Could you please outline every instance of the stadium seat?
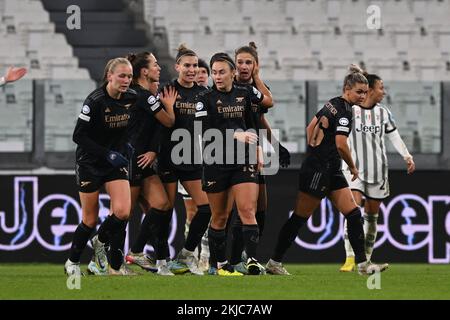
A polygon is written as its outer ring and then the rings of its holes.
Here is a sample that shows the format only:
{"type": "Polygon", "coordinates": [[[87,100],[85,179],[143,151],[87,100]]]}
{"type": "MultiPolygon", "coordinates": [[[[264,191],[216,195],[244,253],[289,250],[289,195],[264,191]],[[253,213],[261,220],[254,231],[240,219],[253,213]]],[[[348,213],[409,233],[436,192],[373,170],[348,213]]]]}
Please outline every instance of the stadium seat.
{"type": "Polygon", "coordinates": [[[95,89],[96,85],[92,80],[49,80],[45,82],[45,105],[46,109],[45,116],[45,149],[48,151],[62,151],[66,152],[75,150],[75,145],[72,141],[72,135],[74,127],[84,99],[87,95],[95,89]]]}
{"type": "Polygon", "coordinates": [[[26,66],[29,70],[27,77],[33,79],[43,79],[54,76],[58,78],[76,77],[86,79],[90,78],[86,70],[78,69],[78,61],[73,55],[73,51],[63,34],[55,33],[55,25],[49,21],[49,13],[45,11],[41,1],[31,0],[2,0],[0,7],[0,16],[5,23],[0,29],[0,34],[2,34],[2,44],[0,47],[0,52],[1,64],[8,65],[26,66]]]}
{"type": "Polygon", "coordinates": [[[370,1],[366,0],[282,0],[278,1],[264,0],[189,0],[181,1],[178,7],[173,7],[173,1],[146,0],[146,16],[150,24],[154,23],[154,17],[165,16],[158,19],[168,31],[171,53],[176,54],[175,49],[183,39],[194,47],[203,56],[212,54],[217,49],[232,53],[234,49],[251,41],[256,41],[260,57],[270,57],[271,61],[265,64],[265,70],[278,70],[276,77],[283,74],[290,79],[301,79],[310,75],[315,79],[330,77],[341,77],[345,69],[335,66],[336,62],[331,59],[338,52],[344,60],[363,61],[381,71],[386,71],[387,79],[414,79],[414,73],[402,69],[405,60],[409,65],[416,55],[407,53],[420,49],[422,55],[436,58],[446,52],[450,52],[450,22],[444,16],[448,11],[449,1],[433,1],[433,6],[425,1],[387,0],[370,1]],[[367,27],[368,16],[367,7],[372,4],[378,6],[381,11],[381,29],[372,30],[367,27]],[[180,28],[165,15],[170,10],[174,11],[170,16],[179,17],[179,8],[183,8],[182,14],[192,17],[192,25],[180,28]],[[305,66],[306,59],[311,59],[312,66],[305,66]],[[272,57],[268,52],[276,52],[276,58],[272,57]],[[292,65],[297,66],[292,70],[285,69],[292,65]],[[192,30],[192,26],[199,27],[200,31],[192,30]],[[437,18],[430,19],[430,15],[435,13],[437,18]]]}

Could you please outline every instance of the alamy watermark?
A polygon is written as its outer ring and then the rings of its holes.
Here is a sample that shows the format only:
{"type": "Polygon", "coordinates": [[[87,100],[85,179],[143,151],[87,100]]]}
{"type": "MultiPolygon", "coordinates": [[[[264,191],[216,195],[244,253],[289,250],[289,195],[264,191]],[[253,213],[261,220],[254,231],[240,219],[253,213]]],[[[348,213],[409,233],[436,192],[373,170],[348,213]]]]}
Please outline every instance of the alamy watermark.
{"type": "Polygon", "coordinates": [[[75,275],[71,275],[67,278],[66,283],[67,289],[72,290],[81,290],[81,275],[77,274],[73,274],[75,275]]]}
{"type": "Polygon", "coordinates": [[[369,16],[368,17],[366,21],[366,25],[368,29],[372,30],[376,30],[381,29],[381,8],[377,5],[370,5],[367,9],[366,11],[369,16]]]}
{"type": "Polygon", "coordinates": [[[245,131],[238,129],[226,129],[225,132],[213,128],[203,131],[201,122],[194,122],[194,131],[193,135],[188,129],[178,129],[174,130],[171,136],[171,141],[176,142],[172,149],[171,156],[172,162],[176,165],[184,164],[209,165],[215,164],[219,165],[248,164],[257,164],[258,158],[258,143],[246,143],[235,136],[239,133],[250,133],[258,137],[259,145],[264,148],[263,161],[264,165],[262,173],[265,175],[275,175],[279,169],[279,142],[278,144],[279,130],[272,129],[271,144],[266,143],[268,135],[268,131],[264,128],[257,131],[252,129],[245,131]]]}
{"type": "Polygon", "coordinates": [[[71,15],[67,18],[66,23],[66,25],[69,30],[80,30],[81,28],[81,10],[79,6],[77,5],[71,5],[67,7],[66,13],[71,15]]]}
{"type": "Polygon", "coordinates": [[[376,270],[373,274],[368,277],[366,284],[368,289],[371,290],[375,290],[373,289],[380,290],[381,288],[381,274],[380,270],[376,270]]]}

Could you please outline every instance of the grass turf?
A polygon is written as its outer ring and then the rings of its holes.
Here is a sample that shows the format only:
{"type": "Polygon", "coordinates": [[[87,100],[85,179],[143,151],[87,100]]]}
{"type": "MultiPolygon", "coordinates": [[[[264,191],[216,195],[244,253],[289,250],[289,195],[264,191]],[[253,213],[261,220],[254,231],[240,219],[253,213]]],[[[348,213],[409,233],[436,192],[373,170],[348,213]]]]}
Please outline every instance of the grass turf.
{"type": "Polygon", "coordinates": [[[0,299],[144,299],[167,300],[195,300],[224,299],[243,300],[251,299],[260,300],[342,299],[450,299],[449,281],[450,277],[450,265],[408,264],[394,264],[385,272],[381,274],[381,289],[368,290],[367,285],[368,276],[361,276],[356,273],[343,273],[337,272],[340,266],[336,264],[307,264],[285,265],[293,276],[246,276],[242,277],[194,276],[189,274],[172,277],[163,277],[134,268],[143,275],[132,277],[108,276],[102,277],[89,276],[81,277],[81,290],[69,290],[66,285],[66,277],[63,272],[63,265],[43,264],[0,264],[0,299]]]}

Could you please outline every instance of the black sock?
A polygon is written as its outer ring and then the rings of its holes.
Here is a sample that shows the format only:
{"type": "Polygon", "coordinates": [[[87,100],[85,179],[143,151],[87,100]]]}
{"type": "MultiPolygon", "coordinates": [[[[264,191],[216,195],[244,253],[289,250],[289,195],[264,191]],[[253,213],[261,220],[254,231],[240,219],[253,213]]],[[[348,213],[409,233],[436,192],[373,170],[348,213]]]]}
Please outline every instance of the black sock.
{"type": "Polygon", "coordinates": [[[245,250],[247,254],[247,256],[255,259],[256,258],[256,254],[257,248],[259,241],[259,230],[258,225],[243,225],[242,228],[243,239],[245,246],[245,250]]]}
{"type": "Polygon", "coordinates": [[[211,259],[214,263],[212,266],[217,268],[217,262],[224,262],[226,259],[226,234],[225,230],[218,230],[214,229],[210,226],[208,230],[208,243],[209,241],[211,259]]]}
{"type": "Polygon", "coordinates": [[[356,208],[344,217],[347,219],[348,238],[355,254],[355,262],[360,263],[366,261],[365,251],[364,246],[364,239],[365,241],[364,234],[363,225],[361,219],[361,213],[359,208],[356,208]]]}
{"type": "Polygon", "coordinates": [[[121,220],[121,224],[120,228],[113,233],[110,238],[110,248],[109,252],[110,256],[110,263],[111,267],[115,270],[119,270],[123,262],[123,254],[126,232],[127,220],[121,220]]]}
{"type": "Polygon", "coordinates": [[[259,230],[259,237],[261,237],[264,229],[265,224],[265,220],[266,214],[265,210],[260,210],[262,211],[257,211],[255,216],[259,230]]]}
{"type": "Polygon", "coordinates": [[[239,216],[240,215],[237,215],[231,227],[232,240],[231,245],[231,255],[230,262],[233,266],[241,262],[241,258],[242,252],[244,248],[243,228],[242,222],[239,216]]]}
{"type": "Polygon", "coordinates": [[[109,243],[110,247],[109,252],[110,264],[113,269],[118,270],[123,262],[123,249],[126,232],[125,231],[127,223],[127,220],[122,220],[117,217],[112,212],[103,222],[100,227],[98,231],[98,238],[100,242],[105,243],[109,243]]]}
{"type": "Polygon", "coordinates": [[[91,228],[86,225],[82,222],[81,222],[75,231],[70,251],[70,258],[69,256],[70,261],[74,262],[76,263],[80,261],[80,258],[82,253],[85,248],[88,241],[92,233],[94,232],[95,228],[91,228]]]}
{"type": "Polygon", "coordinates": [[[113,234],[121,230],[123,226],[123,220],[122,220],[118,218],[113,213],[107,217],[103,222],[100,227],[98,231],[98,237],[99,241],[105,244],[106,243],[110,240],[112,234],[113,234]]]}
{"type": "Polygon", "coordinates": [[[154,221],[155,219],[154,215],[150,209],[145,215],[145,216],[141,224],[138,235],[132,247],[131,248],[131,252],[135,253],[139,253],[143,252],[145,246],[150,239],[152,235],[152,232],[151,225],[155,223],[154,221]]]}
{"type": "Polygon", "coordinates": [[[166,211],[157,209],[156,208],[152,208],[150,213],[155,215],[155,223],[151,225],[151,230],[155,237],[155,242],[154,246],[156,259],[159,260],[163,260],[167,257],[169,252],[168,241],[170,223],[172,215],[173,209],[170,209],[166,211]]]}
{"type": "Polygon", "coordinates": [[[189,230],[185,244],[184,248],[190,251],[194,251],[197,246],[199,245],[204,234],[208,227],[211,217],[211,211],[210,206],[208,204],[199,206],[197,212],[193,218],[190,225],[189,230]]]}
{"type": "Polygon", "coordinates": [[[297,237],[299,229],[307,222],[308,218],[300,217],[294,213],[292,215],[286,222],[280,230],[273,258],[276,261],[281,262],[284,255],[295,239],[297,237]]]}
{"type": "MultiPolygon", "coordinates": [[[[234,213],[237,217],[238,216],[235,208],[233,206],[233,208],[227,220],[226,226],[225,229],[225,238],[227,239],[229,232],[230,226],[233,219],[233,215],[234,213]]],[[[211,267],[217,267],[217,260],[215,260],[215,258],[210,249],[210,255],[209,262],[211,267]]],[[[209,238],[208,240],[208,245],[209,243],[209,238]]]]}

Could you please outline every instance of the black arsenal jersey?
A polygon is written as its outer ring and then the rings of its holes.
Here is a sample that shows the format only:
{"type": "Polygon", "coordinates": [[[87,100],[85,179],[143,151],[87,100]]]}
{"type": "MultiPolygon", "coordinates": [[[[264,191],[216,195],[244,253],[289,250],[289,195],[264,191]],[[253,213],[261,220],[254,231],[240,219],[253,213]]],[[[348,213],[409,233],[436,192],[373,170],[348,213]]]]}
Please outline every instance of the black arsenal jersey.
{"type": "Polygon", "coordinates": [[[348,137],[351,131],[352,117],[352,105],[341,97],[335,97],[325,104],[323,108],[315,115],[318,120],[317,125],[323,133],[319,133],[319,137],[316,146],[308,145],[307,152],[307,156],[305,162],[307,165],[317,169],[334,170],[339,170],[340,168],[342,159],[337,150],[335,139],[336,135],[344,135],[348,137]]]}
{"type": "MultiPolygon", "coordinates": [[[[261,115],[264,114],[268,113],[268,108],[264,107],[259,103],[252,103],[252,109],[254,121],[256,124],[258,129],[263,129],[262,126],[260,119],[261,115]]],[[[240,83],[235,79],[234,83],[237,85],[242,86],[249,86],[250,89],[259,91],[254,83],[255,82],[249,83],[240,83]]],[[[265,84],[266,86],[269,90],[270,92],[270,88],[265,84]]]]}
{"type": "Polygon", "coordinates": [[[130,120],[130,109],[136,103],[137,95],[135,91],[131,89],[122,94],[120,99],[115,99],[109,96],[105,85],[93,91],[87,98],[86,98],[73,133],[73,141],[78,145],[76,151],[76,162],[80,165],[87,165],[99,170],[112,168],[111,164],[106,160],[106,155],[110,150],[119,152],[124,155],[126,155],[127,128],[130,120]]]}
{"type": "Polygon", "coordinates": [[[250,86],[244,86],[233,84],[231,91],[227,92],[220,91],[214,86],[210,89],[200,94],[196,108],[195,118],[202,121],[203,140],[206,140],[203,155],[204,164],[208,165],[211,164],[224,169],[228,168],[232,169],[249,163],[248,145],[240,142],[232,138],[232,133],[237,130],[245,131],[249,129],[257,130],[257,127],[252,109],[252,104],[258,104],[263,100],[264,96],[257,90],[250,86]],[[204,132],[209,129],[215,129],[220,131],[222,138],[220,147],[217,141],[208,140],[208,135],[204,132]],[[209,154],[208,146],[213,144],[217,145],[222,155],[217,154],[216,149],[209,154]],[[238,150],[245,150],[245,157],[244,162],[240,161],[240,154],[238,150]],[[217,158],[219,163],[212,163],[212,158],[217,158]],[[230,158],[226,153],[232,153],[234,156],[230,158]],[[227,138],[232,140],[232,143],[227,142],[227,138]]]}
{"type": "Polygon", "coordinates": [[[136,150],[136,153],[141,154],[150,151],[157,152],[158,147],[155,143],[155,135],[157,135],[160,128],[158,120],[153,116],[164,108],[159,98],[159,95],[153,96],[151,92],[139,85],[133,85],[131,88],[137,92],[137,102],[130,108],[131,116],[128,128],[128,137],[129,141],[136,150]]]}
{"type": "Polygon", "coordinates": [[[201,170],[201,164],[195,164],[195,143],[199,137],[194,137],[194,127],[196,99],[199,94],[208,89],[195,83],[192,88],[188,88],[181,86],[177,80],[174,80],[167,85],[175,87],[177,94],[176,101],[174,105],[175,123],[172,128],[162,128],[162,137],[160,149],[160,153],[158,161],[158,165],[165,168],[170,167],[179,170],[191,171],[192,170],[201,170]],[[171,157],[172,150],[178,143],[182,142],[183,138],[178,139],[181,141],[171,141],[172,133],[178,129],[185,129],[184,133],[189,131],[191,148],[190,155],[184,155],[184,149],[181,150],[179,156],[183,159],[189,158],[189,160],[174,164],[171,157]]]}

